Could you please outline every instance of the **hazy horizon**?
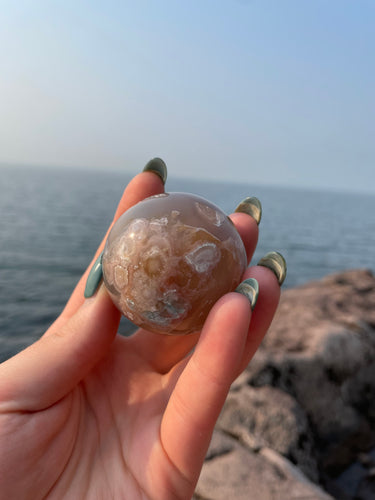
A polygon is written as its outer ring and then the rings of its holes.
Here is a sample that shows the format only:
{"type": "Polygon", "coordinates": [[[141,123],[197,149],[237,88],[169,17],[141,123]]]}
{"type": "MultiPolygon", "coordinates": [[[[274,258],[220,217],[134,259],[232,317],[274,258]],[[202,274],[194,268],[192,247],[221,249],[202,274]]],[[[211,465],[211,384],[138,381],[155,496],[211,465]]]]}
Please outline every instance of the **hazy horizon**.
{"type": "MultiPolygon", "coordinates": [[[[273,190],[282,189],[286,191],[328,193],[358,196],[374,196],[374,190],[372,186],[367,189],[356,189],[349,186],[341,188],[334,185],[329,186],[315,185],[294,185],[278,183],[273,183],[266,181],[253,182],[250,178],[242,180],[209,176],[203,177],[184,176],[181,172],[174,172],[169,165],[168,172],[168,177],[166,187],[166,191],[168,191],[168,180],[179,183],[184,181],[197,183],[201,182],[207,185],[211,183],[221,185],[230,184],[231,186],[242,185],[246,185],[273,190]]],[[[139,166],[139,169],[133,168],[124,169],[120,168],[95,166],[86,166],[82,165],[78,166],[70,165],[69,166],[57,165],[52,166],[40,164],[4,163],[0,162],[0,169],[21,169],[43,171],[49,173],[65,171],[68,175],[69,171],[85,174],[118,175],[124,174],[124,182],[129,180],[134,176],[141,172],[144,166],[143,164],[139,166]]]]}

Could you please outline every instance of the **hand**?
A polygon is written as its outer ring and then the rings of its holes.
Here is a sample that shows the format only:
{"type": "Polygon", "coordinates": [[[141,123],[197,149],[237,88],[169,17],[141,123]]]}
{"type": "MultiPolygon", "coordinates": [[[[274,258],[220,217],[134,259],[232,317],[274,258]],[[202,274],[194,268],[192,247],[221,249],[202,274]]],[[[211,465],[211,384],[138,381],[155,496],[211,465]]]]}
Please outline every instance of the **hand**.
{"type": "MultiPolygon", "coordinates": [[[[0,366],[0,498],[8,500],[53,498],[62,499],[190,499],[194,491],[215,423],[232,382],[247,365],[269,327],[279,300],[280,287],[273,271],[262,266],[247,268],[244,278],[253,277],[258,280],[260,291],[257,304],[253,312],[246,297],[238,293],[230,293],[222,297],[211,310],[201,333],[187,336],[165,336],[139,330],[129,339],[117,335],[120,316],[102,285],[92,299],[84,299],[84,289],[88,271],[82,277],[62,313],[40,340],[0,366]]],[[[146,171],[136,176],[126,188],[115,215],[114,221],[128,208],[146,197],[163,192],[163,182],[154,172],[146,171]]],[[[259,230],[254,219],[245,213],[234,213],[232,218],[244,242],[250,260],[255,249],[259,230]]],[[[96,255],[103,249],[104,239],[96,255]]]]}

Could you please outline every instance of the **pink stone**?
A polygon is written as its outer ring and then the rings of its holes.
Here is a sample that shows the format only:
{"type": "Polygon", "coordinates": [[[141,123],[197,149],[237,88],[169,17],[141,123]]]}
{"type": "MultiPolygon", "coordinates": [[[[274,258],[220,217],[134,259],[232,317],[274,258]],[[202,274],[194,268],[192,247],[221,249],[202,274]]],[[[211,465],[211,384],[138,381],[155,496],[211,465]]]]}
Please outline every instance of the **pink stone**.
{"type": "Polygon", "coordinates": [[[113,301],[122,313],[138,326],[157,333],[174,334],[187,334],[200,330],[213,304],[224,294],[235,289],[240,282],[247,265],[246,252],[242,241],[233,223],[218,207],[198,196],[185,193],[170,193],[150,197],[132,207],[122,215],[112,228],[105,247],[102,260],[104,281],[113,301]]]}

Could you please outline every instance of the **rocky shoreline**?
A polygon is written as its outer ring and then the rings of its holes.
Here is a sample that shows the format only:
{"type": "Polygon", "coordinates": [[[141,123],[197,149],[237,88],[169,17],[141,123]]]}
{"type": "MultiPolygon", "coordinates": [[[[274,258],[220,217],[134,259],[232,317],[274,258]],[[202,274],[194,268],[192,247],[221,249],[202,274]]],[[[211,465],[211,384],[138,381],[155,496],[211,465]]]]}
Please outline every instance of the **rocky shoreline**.
{"type": "Polygon", "coordinates": [[[340,273],[283,292],[279,309],[272,325],[257,354],[244,373],[234,382],[216,427],[194,498],[204,500],[250,499],[273,500],[311,499],[369,500],[375,497],[375,276],[368,270],[354,270],[340,273]]]}

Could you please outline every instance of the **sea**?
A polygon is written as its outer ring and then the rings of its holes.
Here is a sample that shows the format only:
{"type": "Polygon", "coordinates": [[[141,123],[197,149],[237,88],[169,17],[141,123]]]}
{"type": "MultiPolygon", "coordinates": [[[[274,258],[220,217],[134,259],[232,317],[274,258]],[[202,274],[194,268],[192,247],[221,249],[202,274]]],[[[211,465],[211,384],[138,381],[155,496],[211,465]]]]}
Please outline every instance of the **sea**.
{"type": "MultiPolygon", "coordinates": [[[[0,361],[5,360],[40,337],[61,311],[76,283],[90,261],[111,220],[118,201],[131,175],[122,172],[8,166],[0,169],[0,361]]],[[[206,197],[229,215],[245,196],[256,196],[262,201],[263,211],[258,246],[253,259],[254,264],[269,250],[278,250],[283,254],[288,264],[288,274],[283,288],[294,287],[341,270],[365,268],[375,272],[375,195],[307,190],[252,185],[250,178],[248,183],[220,182],[214,179],[206,181],[176,178],[170,172],[166,187],[167,191],[191,192],[206,197]]]]}

